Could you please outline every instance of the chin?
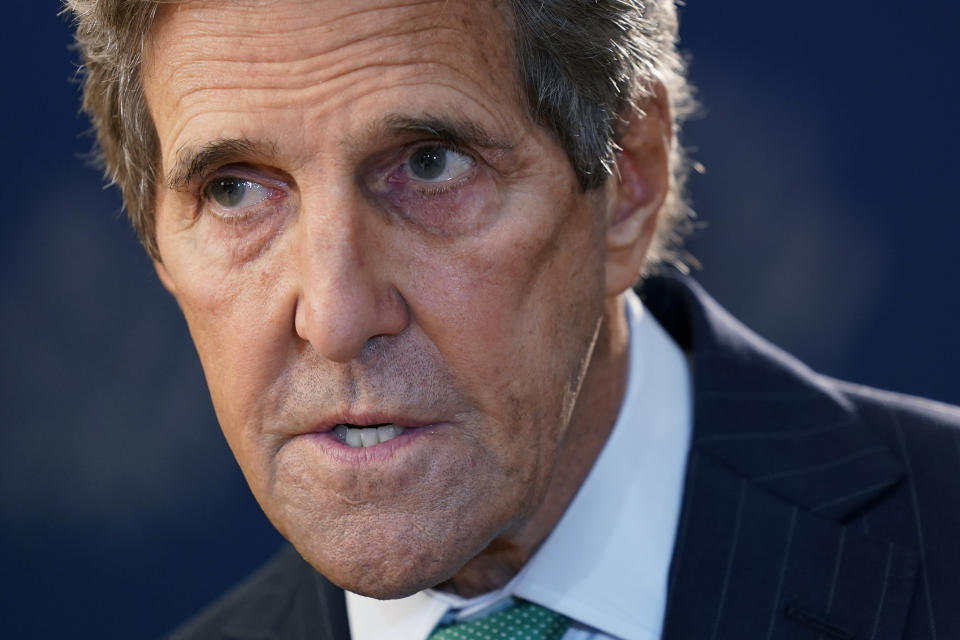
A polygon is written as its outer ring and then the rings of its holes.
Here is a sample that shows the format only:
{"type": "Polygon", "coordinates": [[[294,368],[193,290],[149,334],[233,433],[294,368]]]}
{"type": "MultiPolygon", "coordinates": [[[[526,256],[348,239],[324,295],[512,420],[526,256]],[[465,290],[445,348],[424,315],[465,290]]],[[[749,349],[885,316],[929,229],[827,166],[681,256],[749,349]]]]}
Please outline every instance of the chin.
{"type": "Polygon", "coordinates": [[[353,516],[301,518],[287,521],[288,527],[278,527],[308,564],[337,586],[358,594],[378,599],[396,599],[408,596],[446,581],[486,546],[488,539],[494,532],[479,536],[474,529],[473,534],[464,538],[460,527],[438,523],[431,526],[432,520],[422,513],[417,517],[390,518],[353,516]]]}
{"type": "Polygon", "coordinates": [[[302,557],[315,569],[333,583],[344,589],[363,596],[384,600],[403,598],[446,581],[458,571],[469,558],[452,560],[432,554],[428,556],[403,552],[375,553],[369,548],[366,553],[350,554],[343,553],[334,558],[329,553],[315,553],[309,548],[304,549],[295,544],[302,557]]]}

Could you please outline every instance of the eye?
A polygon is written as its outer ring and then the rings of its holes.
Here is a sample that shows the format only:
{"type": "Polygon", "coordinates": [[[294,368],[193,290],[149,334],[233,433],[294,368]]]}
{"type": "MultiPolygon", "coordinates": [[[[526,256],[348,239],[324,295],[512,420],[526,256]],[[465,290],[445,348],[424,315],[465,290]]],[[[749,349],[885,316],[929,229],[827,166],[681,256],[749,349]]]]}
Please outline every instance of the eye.
{"type": "Polygon", "coordinates": [[[441,145],[431,145],[417,148],[410,155],[406,163],[410,176],[415,180],[432,183],[443,183],[459,178],[468,172],[474,165],[474,161],[470,157],[441,145]]]}
{"type": "Polygon", "coordinates": [[[263,185],[251,180],[234,177],[215,178],[206,188],[206,197],[225,211],[234,212],[254,206],[269,198],[272,194],[272,190],[263,185]]]}

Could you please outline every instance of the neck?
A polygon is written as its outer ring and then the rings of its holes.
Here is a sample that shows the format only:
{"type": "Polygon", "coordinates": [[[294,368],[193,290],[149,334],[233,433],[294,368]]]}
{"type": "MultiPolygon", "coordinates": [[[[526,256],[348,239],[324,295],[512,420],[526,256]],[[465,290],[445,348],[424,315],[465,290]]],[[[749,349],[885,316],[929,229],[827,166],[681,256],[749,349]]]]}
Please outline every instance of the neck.
{"type": "Polygon", "coordinates": [[[629,329],[625,317],[623,294],[605,301],[604,312],[596,342],[555,465],[550,484],[538,508],[519,524],[492,541],[482,552],[470,560],[448,581],[438,587],[466,597],[472,597],[504,586],[522,568],[559,521],[592,467],[615,424],[623,398],[628,368],[629,329]]]}

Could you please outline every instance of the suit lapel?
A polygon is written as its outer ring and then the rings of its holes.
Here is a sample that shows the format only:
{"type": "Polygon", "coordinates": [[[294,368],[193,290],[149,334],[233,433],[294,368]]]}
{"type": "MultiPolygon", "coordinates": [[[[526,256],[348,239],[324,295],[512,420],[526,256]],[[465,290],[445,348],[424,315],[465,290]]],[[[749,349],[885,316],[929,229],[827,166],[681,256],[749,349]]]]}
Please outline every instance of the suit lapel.
{"type": "Polygon", "coordinates": [[[664,638],[668,640],[691,638],[764,638],[768,639],[865,638],[892,640],[901,637],[912,596],[918,564],[916,554],[886,541],[865,537],[843,525],[843,520],[877,502],[904,477],[898,460],[861,422],[854,409],[832,387],[801,364],[742,327],[692,282],[675,279],[650,279],[641,292],[648,307],[691,356],[694,385],[694,430],[687,470],[683,508],[672,563],[664,638]]]}
{"type": "Polygon", "coordinates": [[[712,638],[807,639],[823,638],[892,640],[900,638],[913,592],[917,566],[916,554],[890,543],[866,537],[774,495],[734,471],[710,455],[694,450],[689,461],[685,503],[673,558],[664,639],[712,638]]]}

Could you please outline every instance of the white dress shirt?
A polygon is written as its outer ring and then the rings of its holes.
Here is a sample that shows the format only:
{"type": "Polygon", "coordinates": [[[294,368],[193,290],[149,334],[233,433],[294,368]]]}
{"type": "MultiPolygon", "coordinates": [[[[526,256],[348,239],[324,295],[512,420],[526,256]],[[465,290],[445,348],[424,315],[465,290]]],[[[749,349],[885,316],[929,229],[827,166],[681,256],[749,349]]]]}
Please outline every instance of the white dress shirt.
{"type": "Polygon", "coordinates": [[[345,597],[353,640],[424,640],[441,621],[467,621],[507,606],[513,596],[531,601],[567,616],[575,621],[562,640],[660,640],[666,603],[668,573],[682,497],[684,472],[691,431],[691,398],[689,369],[684,355],[631,290],[624,298],[630,334],[628,378],[623,403],[613,430],[589,474],[556,527],[519,573],[503,588],[469,599],[429,589],[399,600],[379,601],[348,592],[345,597]]]}

